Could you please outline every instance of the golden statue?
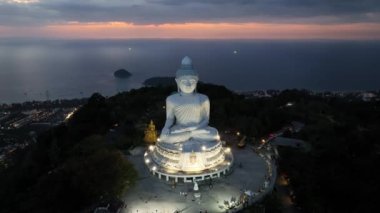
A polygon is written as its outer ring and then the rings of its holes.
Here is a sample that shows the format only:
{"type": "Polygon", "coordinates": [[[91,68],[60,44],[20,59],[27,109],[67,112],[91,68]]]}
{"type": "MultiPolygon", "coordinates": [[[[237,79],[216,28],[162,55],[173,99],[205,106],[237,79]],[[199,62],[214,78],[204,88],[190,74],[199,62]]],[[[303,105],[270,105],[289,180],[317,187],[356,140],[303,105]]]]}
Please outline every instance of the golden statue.
{"type": "Polygon", "coordinates": [[[155,125],[152,120],[151,120],[148,126],[145,130],[144,142],[145,141],[147,143],[151,143],[155,144],[157,140],[157,132],[155,126],[155,125]]]}

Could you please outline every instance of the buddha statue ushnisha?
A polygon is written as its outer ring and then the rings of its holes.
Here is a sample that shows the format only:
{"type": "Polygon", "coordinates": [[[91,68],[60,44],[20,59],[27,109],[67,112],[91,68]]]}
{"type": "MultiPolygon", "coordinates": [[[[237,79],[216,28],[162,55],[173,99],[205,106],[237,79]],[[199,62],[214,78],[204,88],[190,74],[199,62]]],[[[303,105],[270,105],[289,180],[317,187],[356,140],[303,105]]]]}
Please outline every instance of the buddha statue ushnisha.
{"type": "Polygon", "coordinates": [[[192,60],[187,56],[183,58],[180,69],[177,70],[175,80],[178,87],[178,93],[168,96],[166,100],[166,121],[161,133],[159,140],[161,142],[175,144],[187,143],[187,141],[198,142],[202,143],[205,142],[219,141],[218,131],[214,128],[208,126],[210,111],[210,102],[207,96],[196,92],[197,83],[199,79],[197,71],[193,69],[192,60]]]}

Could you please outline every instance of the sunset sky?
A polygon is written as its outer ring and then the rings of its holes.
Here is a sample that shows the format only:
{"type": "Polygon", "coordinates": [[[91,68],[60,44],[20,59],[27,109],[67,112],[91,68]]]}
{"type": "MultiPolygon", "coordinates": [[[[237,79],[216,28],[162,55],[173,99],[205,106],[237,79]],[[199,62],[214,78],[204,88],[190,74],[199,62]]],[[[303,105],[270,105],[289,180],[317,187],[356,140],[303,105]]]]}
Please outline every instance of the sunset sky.
{"type": "Polygon", "coordinates": [[[54,38],[77,39],[112,39],[145,38],[180,38],[203,39],[319,39],[380,40],[380,1],[376,0],[190,0],[186,1],[180,0],[88,0],[84,1],[72,0],[0,0],[0,37],[7,38],[54,38]]]}

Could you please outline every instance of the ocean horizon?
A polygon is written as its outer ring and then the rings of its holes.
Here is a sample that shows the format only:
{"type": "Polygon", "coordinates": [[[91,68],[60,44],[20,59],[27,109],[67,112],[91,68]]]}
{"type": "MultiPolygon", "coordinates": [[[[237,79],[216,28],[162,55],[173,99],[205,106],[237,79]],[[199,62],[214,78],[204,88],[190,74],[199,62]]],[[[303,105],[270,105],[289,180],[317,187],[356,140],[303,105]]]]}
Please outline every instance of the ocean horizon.
{"type": "Polygon", "coordinates": [[[304,89],[316,91],[364,91],[380,89],[380,61],[378,57],[380,53],[380,41],[374,41],[292,40],[172,40],[165,39],[123,40],[46,40],[0,39],[0,103],[9,103],[51,99],[67,99],[88,97],[96,91],[105,96],[110,96],[119,92],[141,87],[144,80],[152,77],[165,76],[173,76],[180,65],[181,59],[185,56],[191,57],[195,68],[199,73],[201,82],[223,85],[234,91],[247,91],[273,89],[304,89]],[[128,70],[132,75],[128,80],[117,79],[113,76],[113,72],[121,68],[128,70]]]}

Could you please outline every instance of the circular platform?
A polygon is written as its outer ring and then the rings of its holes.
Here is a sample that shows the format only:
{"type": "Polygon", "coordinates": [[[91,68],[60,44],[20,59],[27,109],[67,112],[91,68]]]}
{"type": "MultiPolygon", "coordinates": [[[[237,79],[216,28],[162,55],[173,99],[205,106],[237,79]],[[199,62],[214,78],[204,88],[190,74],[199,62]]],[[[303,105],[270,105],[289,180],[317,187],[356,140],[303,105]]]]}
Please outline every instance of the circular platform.
{"type": "MultiPolygon", "coordinates": [[[[187,162],[187,164],[194,166],[186,166],[186,171],[176,166],[177,165],[181,165],[177,162],[168,162],[162,155],[163,152],[167,152],[167,150],[174,150],[169,147],[162,147],[162,145],[153,146],[152,144],[144,154],[144,161],[147,167],[152,174],[160,179],[173,182],[191,182],[204,180],[218,178],[229,173],[233,163],[233,155],[230,148],[221,146],[221,143],[215,144],[210,143],[202,146],[205,150],[198,150],[190,149],[191,145],[190,144],[180,150],[182,151],[170,153],[172,155],[176,155],[179,160],[185,161],[185,159],[198,158],[200,162],[204,161],[209,154],[210,153],[217,151],[211,155],[213,159],[211,164],[206,164],[206,167],[201,167],[195,162],[187,162]]],[[[178,148],[174,149],[178,151],[178,148]]]]}
{"type": "Polygon", "coordinates": [[[234,198],[238,199],[241,195],[243,191],[249,190],[256,193],[255,199],[264,195],[266,190],[262,191],[268,178],[273,181],[275,177],[271,178],[272,172],[276,170],[272,163],[264,158],[265,156],[258,155],[251,149],[247,147],[243,149],[231,148],[234,158],[233,166],[229,169],[232,171],[218,178],[198,182],[201,197],[197,199],[193,191],[194,183],[169,182],[162,176],[161,180],[157,178],[158,173],[152,177],[152,171],[148,170],[146,165],[143,161],[144,156],[144,152],[142,152],[127,156],[128,160],[134,165],[139,174],[139,178],[134,187],[130,188],[123,198],[127,206],[122,212],[124,213],[135,212],[173,212],[177,211],[181,212],[196,212],[205,211],[218,213],[227,212],[225,201],[230,201],[234,198]]]}

